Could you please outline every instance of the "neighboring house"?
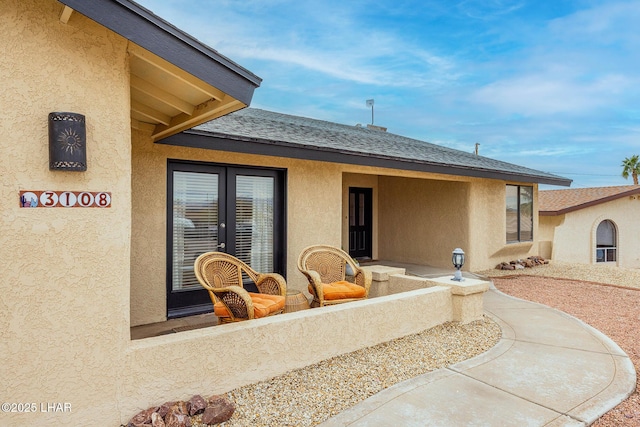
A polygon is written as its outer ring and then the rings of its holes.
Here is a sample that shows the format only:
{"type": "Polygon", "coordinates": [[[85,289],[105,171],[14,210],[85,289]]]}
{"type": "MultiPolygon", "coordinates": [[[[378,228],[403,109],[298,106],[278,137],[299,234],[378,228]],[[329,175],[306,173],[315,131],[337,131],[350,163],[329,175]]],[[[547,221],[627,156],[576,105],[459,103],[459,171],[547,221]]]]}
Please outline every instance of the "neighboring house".
{"type": "Polygon", "coordinates": [[[637,217],[640,210],[640,186],[617,186],[539,191],[539,229],[540,253],[544,257],[567,262],[589,264],[608,264],[631,268],[640,268],[640,222],[637,217]]]}
{"type": "MultiPolygon", "coordinates": [[[[225,369],[219,362],[236,363],[235,356],[213,346],[209,330],[131,341],[130,327],[211,309],[191,273],[193,256],[218,247],[249,261],[256,269],[282,272],[291,288],[303,290],[307,285],[295,266],[297,256],[306,245],[326,243],[346,248],[356,257],[449,266],[452,249],[462,247],[468,255],[465,269],[474,270],[538,252],[537,183],[569,185],[569,179],[383,132],[251,109],[224,116],[249,105],[260,78],[129,0],[8,0],[3,3],[0,26],[4,49],[0,58],[2,122],[1,156],[2,267],[0,372],[6,403],[70,403],[71,410],[0,414],[1,425],[118,425],[132,415],[137,408],[203,390],[217,390],[229,372],[246,383],[253,374],[225,369]],[[49,140],[48,115],[53,112],[74,112],[85,116],[86,148],[76,131],[49,140]],[[56,153],[87,155],[82,172],[60,169],[77,163],[63,162],[50,169],[50,149],[56,153]]],[[[224,343],[233,343],[232,333],[242,325],[225,326],[224,343]]],[[[252,348],[253,341],[232,344],[252,348]]]]}

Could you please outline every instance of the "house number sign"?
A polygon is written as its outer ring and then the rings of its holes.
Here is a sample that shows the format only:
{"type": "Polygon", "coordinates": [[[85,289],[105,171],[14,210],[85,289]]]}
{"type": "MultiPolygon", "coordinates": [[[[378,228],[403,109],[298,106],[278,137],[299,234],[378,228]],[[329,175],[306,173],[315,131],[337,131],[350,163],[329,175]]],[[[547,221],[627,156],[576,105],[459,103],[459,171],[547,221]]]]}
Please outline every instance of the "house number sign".
{"type": "Polygon", "coordinates": [[[111,192],[97,192],[59,191],[20,191],[20,207],[27,208],[36,208],[40,207],[51,208],[55,207],[80,208],[111,208],[111,192]]]}

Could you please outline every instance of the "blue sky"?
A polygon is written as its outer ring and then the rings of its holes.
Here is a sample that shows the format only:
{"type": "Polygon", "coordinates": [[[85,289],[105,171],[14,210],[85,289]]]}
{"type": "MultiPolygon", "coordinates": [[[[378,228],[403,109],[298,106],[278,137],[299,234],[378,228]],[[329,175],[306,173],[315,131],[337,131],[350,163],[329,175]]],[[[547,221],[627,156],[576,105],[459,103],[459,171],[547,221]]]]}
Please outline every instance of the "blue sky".
{"type": "Polygon", "coordinates": [[[609,0],[445,0],[395,1],[332,0],[139,0],[140,4],[264,79],[254,96],[252,107],[353,125],[371,123],[371,111],[365,100],[374,99],[374,124],[387,127],[389,132],[471,152],[479,142],[479,154],[574,179],[571,188],[633,184],[621,177],[621,160],[640,151],[640,2],[609,0]]]}

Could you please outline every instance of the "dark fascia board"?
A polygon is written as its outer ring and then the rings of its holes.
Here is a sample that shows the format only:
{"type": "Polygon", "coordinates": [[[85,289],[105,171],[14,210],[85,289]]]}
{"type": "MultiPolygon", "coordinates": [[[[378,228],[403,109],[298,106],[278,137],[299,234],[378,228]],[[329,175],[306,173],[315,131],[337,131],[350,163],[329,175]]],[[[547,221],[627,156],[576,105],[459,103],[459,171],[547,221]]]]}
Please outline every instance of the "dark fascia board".
{"type": "Polygon", "coordinates": [[[629,196],[636,195],[640,194],[640,187],[627,191],[595,200],[591,201],[581,204],[569,207],[555,211],[544,211],[540,210],[539,213],[540,216],[554,216],[561,215],[586,208],[618,199],[629,196]]]}
{"type": "Polygon", "coordinates": [[[194,130],[188,130],[156,142],[162,144],[240,153],[318,161],[405,170],[502,180],[565,186],[569,186],[572,180],[561,178],[555,179],[543,176],[512,173],[503,171],[426,162],[403,158],[388,157],[357,152],[312,146],[306,146],[285,142],[238,137],[194,130]]]}
{"type": "Polygon", "coordinates": [[[171,63],[247,105],[251,102],[255,88],[259,87],[262,80],[257,76],[181,30],[134,2],[127,0],[59,0],[60,2],[171,63]]]}

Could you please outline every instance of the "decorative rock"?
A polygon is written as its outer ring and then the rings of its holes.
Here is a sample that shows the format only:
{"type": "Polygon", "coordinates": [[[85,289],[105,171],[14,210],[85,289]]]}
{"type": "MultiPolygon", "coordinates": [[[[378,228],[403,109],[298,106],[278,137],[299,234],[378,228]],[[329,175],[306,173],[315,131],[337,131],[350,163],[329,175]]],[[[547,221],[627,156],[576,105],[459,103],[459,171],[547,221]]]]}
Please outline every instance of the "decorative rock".
{"type": "Polygon", "coordinates": [[[166,427],[163,417],[156,412],[151,413],[152,427],[166,427]]]}
{"type": "Polygon", "coordinates": [[[502,270],[511,270],[527,268],[531,268],[540,265],[549,264],[549,261],[539,256],[531,256],[524,260],[520,259],[507,262],[503,262],[497,265],[496,265],[495,269],[502,270]]]}
{"type": "Polygon", "coordinates": [[[151,418],[153,413],[159,408],[153,407],[142,411],[137,414],[131,419],[127,425],[129,427],[147,427],[151,426],[152,420],[151,418]]]}
{"type": "Polygon", "coordinates": [[[229,420],[235,411],[235,407],[232,402],[223,396],[216,395],[209,398],[207,407],[202,416],[202,423],[209,425],[218,424],[229,420]]]}
{"type": "Polygon", "coordinates": [[[181,401],[177,401],[179,402],[175,402],[173,406],[171,406],[168,413],[174,412],[175,413],[185,415],[189,415],[190,406],[190,402],[181,401]]]}
{"type": "Polygon", "coordinates": [[[189,400],[190,406],[189,415],[193,416],[203,411],[204,411],[207,406],[207,403],[204,398],[200,395],[195,395],[189,400]]]}
{"type": "Polygon", "coordinates": [[[165,417],[165,427],[191,427],[191,421],[189,415],[185,414],[180,414],[171,410],[165,417]]]}
{"type": "Polygon", "coordinates": [[[191,425],[190,421],[189,412],[190,406],[189,402],[181,401],[177,401],[174,405],[170,407],[167,414],[165,415],[164,420],[167,427],[188,427],[191,425]]]}
{"type": "Polygon", "coordinates": [[[157,411],[160,416],[164,418],[166,416],[172,406],[173,407],[177,402],[175,401],[170,401],[172,402],[167,402],[163,403],[160,407],[158,407],[157,411]]]}

